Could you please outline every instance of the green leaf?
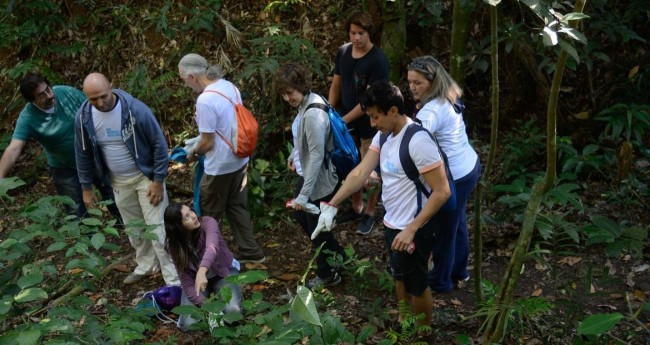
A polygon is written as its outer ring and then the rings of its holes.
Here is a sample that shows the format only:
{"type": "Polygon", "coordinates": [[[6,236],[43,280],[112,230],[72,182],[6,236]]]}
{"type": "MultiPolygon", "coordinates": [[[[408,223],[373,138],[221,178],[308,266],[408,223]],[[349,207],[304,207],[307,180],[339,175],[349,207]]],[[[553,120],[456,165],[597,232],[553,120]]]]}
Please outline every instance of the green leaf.
{"type": "Polygon", "coordinates": [[[560,39],[559,42],[560,47],[570,55],[575,61],[579,63],[580,59],[578,54],[575,48],[569,43],[564,40],[560,39]]]}
{"type": "Polygon", "coordinates": [[[600,229],[605,231],[610,234],[614,236],[619,236],[621,232],[621,227],[617,223],[606,217],[601,215],[593,215],[591,218],[594,225],[600,229]]]}
{"type": "Polygon", "coordinates": [[[48,252],[53,252],[58,251],[65,248],[68,245],[64,242],[55,242],[48,246],[49,247],[45,250],[48,252]]]}
{"type": "Polygon", "coordinates": [[[106,233],[114,236],[119,237],[119,234],[117,230],[113,227],[107,227],[103,229],[106,233]]]}
{"type": "Polygon", "coordinates": [[[90,215],[98,217],[100,217],[104,214],[103,213],[100,209],[92,208],[91,209],[87,209],[87,211],[90,215]]]}
{"type": "Polygon", "coordinates": [[[581,32],[574,28],[570,27],[564,27],[559,30],[559,32],[562,32],[566,34],[574,40],[575,40],[583,44],[587,44],[587,38],[581,32]]]}
{"type": "Polygon", "coordinates": [[[44,327],[42,328],[50,332],[61,332],[70,334],[74,332],[74,328],[69,320],[62,319],[56,318],[50,319],[44,319],[38,323],[44,327]]]}
{"type": "Polygon", "coordinates": [[[9,295],[4,295],[1,300],[0,303],[0,315],[4,315],[8,313],[11,309],[14,300],[13,296],[9,295]]]}
{"type": "MultiPolygon", "coordinates": [[[[41,337],[41,331],[36,329],[31,329],[33,330],[29,330],[21,332],[20,332],[14,344],[21,345],[35,345],[40,343],[39,341],[41,337]]],[[[1,341],[0,341],[1,344],[3,342],[1,341]]]]}
{"type": "Polygon", "coordinates": [[[356,343],[363,343],[371,337],[376,331],[375,327],[371,326],[366,326],[359,332],[356,338],[356,343]]]}
{"type": "Polygon", "coordinates": [[[249,271],[240,272],[239,274],[226,277],[226,281],[232,283],[240,285],[246,285],[266,280],[268,277],[268,273],[264,271],[258,270],[251,270],[249,271]]]}
{"type": "Polygon", "coordinates": [[[596,314],[591,316],[584,320],[578,329],[578,333],[584,335],[599,335],[609,331],[622,319],[623,319],[623,315],[619,313],[614,313],[612,314],[596,314]]]}
{"type": "Polygon", "coordinates": [[[13,239],[7,239],[1,242],[0,243],[0,249],[6,249],[12,246],[13,244],[17,243],[17,240],[13,239]]]}
{"type": "Polygon", "coordinates": [[[91,243],[96,250],[99,250],[105,242],[105,236],[103,233],[99,232],[93,235],[91,239],[91,243]]]}
{"type": "Polygon", "coordinates": [[[547,26],[545,26],[541,34],[543,39],[543,42],[545,46],[554,46],[559,43],[558,42],[558,37],[557,32],[554,31],[554,30],[547,26]]]}
{"type": "Polygon", "coordinates": [[[304,286],[298,284],[297,293],[292,302],[291,309],[291,313],[297,315],[301,319],[313,325],[322,326],[318,312],[317,312],[314,300],[314,296],[311,290],[304,286]]]}
{"type": "Polygon", "coordinates": [[[40,288],[29,288],[21,291],[19,294],[15,296],[15,301],[21,303],[29,302],[41,299],[46,299],[48,296],[44,290],[40,288]]]}
{"type": "Polygon", "coordinates": [[[565,15],[562,19],[563,22],[567,22],[571,20],[578,20],[583,19],[590,18],[589,16],[583,13],[577,12],[573,12],[565,15]]]}
{"type": "Polygon", "coordinates": [[[102,224],[102,223],[99,219],[93,218],[85,218],[81,220],[84,225],[93,226],[101,226],[102,224]]]}
{"type": "Polygon", "coordinates": [[[43,280],[43,276],[40,270],[34,270],[36,271],[30,274],[26,275],[25,275],[18,279],[17,284],[21,289],[24,289],[28,287],[33,286],[39,283],[43,280]]]}
{"type": "Polygon", "coordinates": [[[25,182],[21,180],[17,177],[10,177],[6,178],[0,179],[0,198],[5,198],[13,202],[14,198],[8,195],[7,192],[12,189],[14,189],[23,185],[25,185],[25,182]]]}

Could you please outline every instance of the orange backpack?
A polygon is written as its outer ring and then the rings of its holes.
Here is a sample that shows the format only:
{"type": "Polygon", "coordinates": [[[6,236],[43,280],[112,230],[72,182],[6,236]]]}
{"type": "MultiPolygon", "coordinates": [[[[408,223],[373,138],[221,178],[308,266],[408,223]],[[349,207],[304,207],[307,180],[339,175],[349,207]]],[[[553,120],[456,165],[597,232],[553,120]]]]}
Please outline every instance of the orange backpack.
{"type": "MultiPolygon", "coordinates": [[[[217,133],[228,145],[231,149],[238,157],[243,158],[250,157],[253,153],[256,147],[258,139],[258,124],[255,118],[249,110],[242,104],[241,99],[239,99],[237,103],[233,102],[229,97],[218,91],[210,90],[206,90],[206,92],[216,93],[227,99],[232,104],[235,109],[235,121],[232,127],[232,140],[230,141],[225,138],[221,133],[217,132],[217,133]]],[[[234,93],[237,94],[236,88],[234,93]]]]}

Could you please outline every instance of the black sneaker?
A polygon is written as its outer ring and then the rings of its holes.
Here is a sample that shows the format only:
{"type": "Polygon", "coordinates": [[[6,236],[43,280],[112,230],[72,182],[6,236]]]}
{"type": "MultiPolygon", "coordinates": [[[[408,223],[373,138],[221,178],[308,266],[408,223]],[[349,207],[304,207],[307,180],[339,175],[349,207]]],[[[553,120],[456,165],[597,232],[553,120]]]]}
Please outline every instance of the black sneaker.
{"type": "Polygon", "coordinates": [[[374,225],[375,219],[374,215],[369,215],[364,213],[361,218],[361,219],[358,224],[357,228],[356,233],[364,235],[368,235],[374,229],[374,225]]]}
{"type": "Polygon", "coordinates": [[[336,216],[336,220],[337,224],[342,224],[361,219],[361,218],[363,214],[363,209],[360,213],[356,213],[352,207],[350,207],[344,211],[337,214],[336,216]]]}
{"type": "Polygon", "coordinates": [[[315,278],[311,279],[306,283],[306,287],[312,290],[316,288],[322,288],[330,286],[336,286],[340,284],[342,280],[342,277],[337,273],[336,273],[332,276],[324,279],[317,276],[315,278]]]}
{"type": "Polygon", "coordinates": [[[246,263],[251,263],[260,264],[265,262],[267,258],[265,255],[259,256],[248,256],[242,255],[236,258],[237,261],[243,264],[246,263]]]}

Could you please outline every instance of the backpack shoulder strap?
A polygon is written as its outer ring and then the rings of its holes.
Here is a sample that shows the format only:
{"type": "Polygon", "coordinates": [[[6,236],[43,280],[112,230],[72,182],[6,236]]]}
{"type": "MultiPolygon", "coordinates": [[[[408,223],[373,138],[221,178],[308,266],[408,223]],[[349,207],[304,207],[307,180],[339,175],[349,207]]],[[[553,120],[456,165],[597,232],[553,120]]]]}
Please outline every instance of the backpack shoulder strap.
{"type": "Polygon", "coordinates": [[[421,194],[424,194],[428,198],[431,194],[422,183],[419,178],[420,174],[409,152],[409,144],[414,134],[421,131],[424,131],[430,135],[429,131],[420,125],[415,123],[413,123],[407,128],[400,143],[399,154],[400,162],[407,177],[415,184],[417,196],[416,194],[417,207],[416,212],[413,217],[417,216],[423,207],[421,194]]]}
{"type": "Polygon", "coordinates": [[[234,106],[236,105],[231,98],[228,97],[222,93],[218,91],[214,90],[206,90],[203,92],[214,93],[218,94],[226,99],[234,106]]]}
{"type": "MultiPolygon", "coordinates": [[[[237,109],[236,104],[232,101],[233,100],[220,92],[215,90],[204,90],[204,92],[214,93],[218,94],[228,100],[232,105],[235,109],[235,120],[237,117],[237,109]]],[[[233,152],[236,152],[236,150],[232,143],[228,140],[218,131],[216,131],[217,135],[230,147],[233,152]]]]}
{"type": "Polygon", "coordinates": [[[329,113],[329,106],[324,104],[318,103],[312,103],[304,110],[306,111],[313,108],[317,108],[322,110],[326,112],[327,113],[329,113]]]}
{"type": "Polygon", "coordinates": [[[408,126],[400,143],[399,154],[400,162],[408,178],[416,183],[419,183],[419,172],[409,153],[409,145],[412,138],[415,133],[422,131],[429,133],[426,129],[419,125],[415,124],[412,124],[408,126]]]}

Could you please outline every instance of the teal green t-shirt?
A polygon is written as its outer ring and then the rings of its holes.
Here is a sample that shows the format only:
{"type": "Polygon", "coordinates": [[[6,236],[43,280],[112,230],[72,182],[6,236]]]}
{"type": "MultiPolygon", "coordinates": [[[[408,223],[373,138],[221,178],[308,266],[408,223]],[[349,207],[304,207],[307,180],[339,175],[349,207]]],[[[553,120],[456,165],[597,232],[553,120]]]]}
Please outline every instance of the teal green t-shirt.
{"type": "Polygon", "coordinates": [[[19,115],[12,139],[26,141],[33,138],[43,146],[46,152],[49,166],[56,168],[76,168],[74,145],[74,122],[77,111],[86,99],[82,92],[74,88],[66,86],[53,86],[53,90],[56,100],[55,111],[51,114],[44,112],[32,103],[28,103],[19,115]]]}

